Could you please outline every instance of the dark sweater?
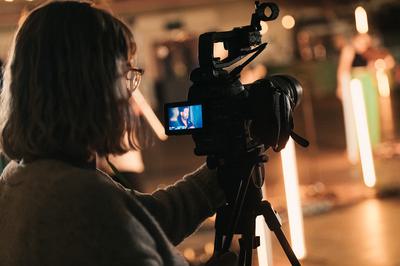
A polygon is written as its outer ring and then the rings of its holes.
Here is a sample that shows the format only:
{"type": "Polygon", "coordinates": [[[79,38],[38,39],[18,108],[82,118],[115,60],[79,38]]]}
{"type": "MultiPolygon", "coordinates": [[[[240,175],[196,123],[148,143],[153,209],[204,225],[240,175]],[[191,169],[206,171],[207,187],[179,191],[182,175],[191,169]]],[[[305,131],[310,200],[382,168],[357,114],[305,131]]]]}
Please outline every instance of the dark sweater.
{"type": "Polygon", "coordinates": [[[95,266],[105,265],[110,266],[136,265],[140,266],[179,265],[187,265],[187,263],[174,247],[195,230],[206,217],[211,216],[224,201],[223,192],[217,186],[216,174],[203,166],[193,173],[185,176],[183,180],[164,190],[159,190],[150,195],[130,191],[115,183],[109,176],[98,170],[77,168],[63,162],[52,160],[42,160],[27,164],[18,164],[12,161],[5,169],[0,180],[0,266],[95,266]]]}

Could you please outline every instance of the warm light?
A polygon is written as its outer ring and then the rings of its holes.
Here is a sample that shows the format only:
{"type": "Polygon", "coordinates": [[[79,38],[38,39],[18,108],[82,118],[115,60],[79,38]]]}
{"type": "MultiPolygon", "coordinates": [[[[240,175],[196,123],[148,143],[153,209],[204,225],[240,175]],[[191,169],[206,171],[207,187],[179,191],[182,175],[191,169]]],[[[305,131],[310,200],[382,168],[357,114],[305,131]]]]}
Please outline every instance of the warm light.
{"type": "Polygon", "coordinates": [[[293,16],[289,15],[285,15],[282,19],[282,24],[285,29],[292,29],[295,25],[295,20],[293,16]]]}
{"type": "Polygon", "coordinates": [[[5,0],[5,2],[13,2],[15,0],[5,0]]]}
{"type": "Polygon", "coordinates": [[[376,69],[376,76],[378,85],[378,89],[380,96],[385,97],[389,97],[390,95],[390,86],[389,79],[385,71],[386,69],[386,63],[384,59],[377,59],[374,64],[376,69]]]}
{"type": "Polygon", "coordinates": [[[345,127],[346,144],[347,150],[347,155],[349,162],[355,165],[359,160],[358,148],[357,135],[355,123],[351,98],[350,85],[351,80],[350,75],[343,75],[340,81],[342,88],[342,104],[344,117],[345,127]]]}
{"type": "MultiPolygon", "coordinates": [[[[257,249],[258,261],[258,265],[263,266],[271,266],[273,265],[272,254],[272,249],[271,232],[268,227],[265,221],[263,216],[257,216],[256,221],[256,235],[260,237],[260,245],[257,249]]],[[[264,199],[266,199],[266,184],[264,183],[262,187],[263,200],[264,199]]]]}
{"type": "Polygon", "coordinates": [[[395,138],[394,119],[392,106],[391,99],[390,97],[380,97],[379,102],[380,107],[381,119],[382,134],[385,139],[391,140],[395,138]]]}
{"type": "Polygon", "coordinates": [[[204,246],[204,252],[208,255],[212,255],[214,251],[214,244],[211,242],[207,243],[204,246]]]}
{"type": "Polygon", "coordinates": [[[226,58],[228,56],[228,52],[229,51],[225,50],[223,42],[216,42],[218,43],[214,43],[214,57],[222,59],[226,58]]]}
{"type": "Polygon", "coordinates": [[[170,52],[168,47],[163,45],[161,46],[159,46],[156,51],[157,57],[161,59],[165,59],[169,54],[170,52]]]}
{"type": "Polygon", "coordinates": [[[384,59],[377,59],[374,63],[375,68],[378,69],[386,69],[386,63],[384,59]]]}
{"type": "Polygon", "coordinates": [[[282,167],[283,171],[288,213],[290,231],[292,248],[297,257],[300,259],[304,258],[306,255],[305,242],[304,238],[303,219],[300,198],[298,178],[298,174],[294,143],[291,138],[287,143],[285,148],[281,152],[282,167]]]}
{"type": "Polygon", "coordinates": [[[262,35],[266,34],[269,28],[268,29],[268,25],[267,22],[263,21],[261,21],[260,26],[261,24],[261,29],[260,34],[262,35]]]}
{"type": "Polygon", "coordinates": [[[368,256],[371,258],[379,258],[379,265],[389,265],[393,264],[391,258],[389,251],[391,250],[391,242],[387,240],[387,227],[385,227],[388,218],[386,215],[385,209],[379,199],[372,199],[359,206],[358,213],[357,212],[358,222],[358,230],[365,233],[361,234],[358,240],[358,244],[359,248],[364,248],[364,247],[368,249],[368,256]],[[373,247],[369,244],[373,242],[373,247]]]}
{"type": "Polygon", "coordinates": [[[373,187],[376,182],[376,178],[371,146],[369,133],[365,106],[364,101],[363,90],[362,85],[360,80],[356,79],[352,79],[350,84],[351,98],[352,102],[358,140],[359,154],[360,152],[362,171],[363,171],[364,183],[369,187],[373,187]]]}
{"type": "Polygon", "coordinates": [[[360,6],[358,6],[355,10],[355,16],[356,24],[356,28],[359,33],[367,33],[368,31],[368,23],[367,14],[364,8],[360,6]]]}
{"type": "Polygon", "coordinates": [[[191,248],[186,248],[183,252],[184,257],[188,260],[191,261],[193,261],[194,260],[196,256],[195,251],[191,248]]]}
{"type": "Polygon", "coordinates": [[[318,59],[326,59],[326,49],[324,45],[322,44],[318,44],[316,45],[315,45],[313,49],[315,57],[318,59]]]}
{"type": "Polygon", "coordinates": [[[136,89],[133,94],[134,99],[140,108],[144,116],[160,140],[166,140],[168,137],[165,133],[164,127],[155,114],[152,109],[138,89],[136,89]]]}
{"type": "Polygon", "coordinates": [[[380,96],[385,97],[389,97],[390,95],[390,90],[389,79],[384,69],[378,69],[376,72],[376,76],[378,85],[378,89],[380,96]]]}

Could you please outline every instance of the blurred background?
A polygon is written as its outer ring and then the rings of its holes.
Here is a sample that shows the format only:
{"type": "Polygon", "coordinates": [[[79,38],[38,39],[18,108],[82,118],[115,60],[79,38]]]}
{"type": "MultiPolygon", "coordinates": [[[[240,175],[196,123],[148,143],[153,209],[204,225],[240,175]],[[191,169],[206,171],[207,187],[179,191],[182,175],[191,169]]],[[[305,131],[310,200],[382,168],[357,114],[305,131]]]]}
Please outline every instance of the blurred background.
{"type": "MultiPolygon", "coordinates": [[[[280,6],[280,15],[277,20],[262,24],[263,41],[268,42],[267,49],[242,72],[242,83],[249,83],[273,73],[285,73],[297,78],[303,86],[302,102],[295,112],[295,130],[310,141],[310,148],[304,149],[289,142],[284,154],[268,152],[270,159],[265,168],[265,196],[280,213],[284,230],[296,253],[302,260],[302,265],[361,265],[400,266],[400,205],[399,194],[400,144],[399,140],[400,76],[400,35],[397,28],[400,23],[400,2],[395,0],[354,1],[350,0],[283,0],[275,2],[280,6]],[[290,213],[298,213],[296,218],[290,213]]],[[[202,32],[230,30],[234,27],[249,25],[255,2],[246,0],[111,0],[96,2],[122,18],[133,30],[138,47],[137,64],[146,70],[140,89],[146,101],[160,120],[163,121],[163,103],[185,101],[190,84],[189,74],[197,65],[198,37],[202,32]]],[[[139,154],[120,159],[123,172],[131,172],[132,187],[147,193],[171,184],[203,163],[206,158],[193,155],[194,145],[190,136],[171,137],[162,141],[152,130],[153,143],[139,154]]],[[[9,48],[21,17],[44,1],[0,0],[0,60],[6,61],[9,48]]],[[[193,265],[198,265],[209,259],[213,249],[213,218],[205,222],[198,231],[178,247],[193,265]]],[[[271,236],[272,248],[261,246],[267,254],[261,265],[290,265],[276,240],[271,236]]],[[[223,57],[226,51],[217,43],[214,56],[223,57]]],[[[253,264],[259,266],[259,257],[255,251],[253,264]]],[[[152,124],[148,114],[142,116],[152,124]]],[[[236,243],[232,249],[239,250],[236,243]]]]}

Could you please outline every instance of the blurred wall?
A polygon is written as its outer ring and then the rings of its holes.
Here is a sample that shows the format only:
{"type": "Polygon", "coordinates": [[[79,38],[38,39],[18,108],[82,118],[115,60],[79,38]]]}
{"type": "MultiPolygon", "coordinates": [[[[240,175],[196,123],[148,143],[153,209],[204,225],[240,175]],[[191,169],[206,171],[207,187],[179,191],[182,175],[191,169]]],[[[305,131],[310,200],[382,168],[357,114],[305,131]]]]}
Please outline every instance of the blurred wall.
{"type": "MultiPolygon", "coordinates": [[[[131,25],[133,29],[138,47],[138,64],[146,69],[142,90],[154,107],[155,104],[154,81],[158,79],[160,75],[157,66],[157,57],[154,46],[155,44],[167,41],[176,38],[176,32],[166,28],[167,24],[173,22],[179,22],[182,26],[181,30],[193,37],[197,39],[200,34],[209,31],[227,31],[237,27],[249,25],[251,19],[251,15],[254,11],[254,5],[250,2],[239,1],[227,4],[216,3],[195,8],[191,7],[167,11],[148,12],[144,14],[133,17],[131,25]]],[[[277,65],[286,65],[290,63],[293,58],[293,32],[282,27],[279,19],[268,23],[268,30],[263,37],[263,41],[268,42],[267,48],[254,62],[260,62],[277,65]]],[[[288,12],[282,9],[280,18],[288,12]]],[[[188,87],[190,82],[182,86],[188,87]]],[[[189,82],[189,75],[185,78],[189,82]]]]}
{"type": "Polygon", "coordinates": [[[14,34],[15,29],[13,28],[9,29],[6,29],[0,30],[0,58],[2,59],[6,59],[8,54],[8,51],[12,41],[14,34]]]}

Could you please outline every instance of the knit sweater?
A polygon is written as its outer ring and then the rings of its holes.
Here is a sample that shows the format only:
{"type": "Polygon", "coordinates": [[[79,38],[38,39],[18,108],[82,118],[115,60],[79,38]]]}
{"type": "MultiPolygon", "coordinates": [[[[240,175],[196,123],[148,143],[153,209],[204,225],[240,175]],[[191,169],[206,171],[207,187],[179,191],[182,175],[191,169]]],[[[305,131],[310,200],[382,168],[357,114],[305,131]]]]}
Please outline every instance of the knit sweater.
{"type": "Polygon", "coordinates": [[[74,167],[64,162],[53,160],[41,160],[26,164],[11,162],[5,169],[0,179],[0,266],[119,266],[131,265],[146,266],[175,266],[188,264],[174,247],[194,231],[205,218],[211,216],[224,202],[223,192],[218,187],[215,172],[209,170],[204,166],[175,184],[165,189],[156,191],[152,194],[144,194],[127,190],[115,182],[108,176],[99,170],[74,167]]]}

